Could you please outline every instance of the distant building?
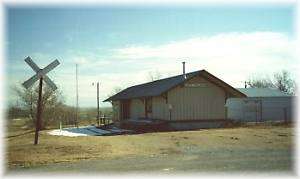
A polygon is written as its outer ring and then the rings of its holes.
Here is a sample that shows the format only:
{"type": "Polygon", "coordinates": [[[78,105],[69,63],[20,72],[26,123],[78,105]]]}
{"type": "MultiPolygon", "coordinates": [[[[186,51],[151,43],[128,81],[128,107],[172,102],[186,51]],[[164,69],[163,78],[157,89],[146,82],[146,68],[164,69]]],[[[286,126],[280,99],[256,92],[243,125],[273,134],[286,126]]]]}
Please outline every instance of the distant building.
{"type": "Polygon", "coordinates": [[[243,99],[239,98],[232,98],[228,99],[226,105],[228,113],[228,118],[236,121],[245,122],[254,122],[277,121],[291,121],[293,117],[293,104],[295,101],[295,97],[282,92],[277,89],[263,88],[238,88],[239,91],[247,95],[249,97],[243,99]]]}
{"type": "Polygon", "coordinates": [[[130,87],[105,100],[111,102],[113,106],[113,111],[114,115],[113,119],[115,123],[120,123],[128,121],[153,121],[157,120],[166,121],[171,126],[176,129],[189,129],[198,128],[217,127],[223,125],[227,120],[227,114],[225,105],[228,98],[246,98],[247,96],[242,92],[234,88],[205,70],[201,70],[172,77],[159,80],[130,87]]]}

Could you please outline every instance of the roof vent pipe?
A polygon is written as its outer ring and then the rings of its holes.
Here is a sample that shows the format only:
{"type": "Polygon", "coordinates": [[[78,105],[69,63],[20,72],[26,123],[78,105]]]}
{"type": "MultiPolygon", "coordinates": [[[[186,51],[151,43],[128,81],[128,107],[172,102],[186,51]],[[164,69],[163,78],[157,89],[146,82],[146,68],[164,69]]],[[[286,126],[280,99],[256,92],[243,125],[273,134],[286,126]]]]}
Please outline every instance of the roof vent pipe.
{"type": "Polygon", "coordinates": [[[184,79],[186,79],[185,66],[185,62],[182,62],[183,66],[183,75],[184,79]]]}

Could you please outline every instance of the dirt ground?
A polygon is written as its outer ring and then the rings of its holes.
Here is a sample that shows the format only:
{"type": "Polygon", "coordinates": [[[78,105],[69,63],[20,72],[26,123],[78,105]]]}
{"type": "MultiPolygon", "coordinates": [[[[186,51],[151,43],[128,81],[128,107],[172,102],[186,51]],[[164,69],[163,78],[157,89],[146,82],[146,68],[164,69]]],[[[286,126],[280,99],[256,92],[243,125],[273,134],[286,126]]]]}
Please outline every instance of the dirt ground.
{"type": "Polygon", "coordinates": [[[134,135],[106,136],[95,136],[75,137],[53,136],[48,135],[45,131],[41,132],[39,145],[33,146],[34,133],[29,131],[18,134],[9,133],[5,140],[6,144],[6,152],[7,172],[10,174],[22,172],[101,172],[127,172],[160,171],[164,172],[181,171],[203,171],[207,172],[212,171],[261,171],[266,172],[271,171],[288,172],[293,173],[293,141],[294,136],[293,127],[282,125],[278,126],[266,125],[260,126],[252,126],[218,129],[211,129],[192,131],[149,133],[134,135]]]}

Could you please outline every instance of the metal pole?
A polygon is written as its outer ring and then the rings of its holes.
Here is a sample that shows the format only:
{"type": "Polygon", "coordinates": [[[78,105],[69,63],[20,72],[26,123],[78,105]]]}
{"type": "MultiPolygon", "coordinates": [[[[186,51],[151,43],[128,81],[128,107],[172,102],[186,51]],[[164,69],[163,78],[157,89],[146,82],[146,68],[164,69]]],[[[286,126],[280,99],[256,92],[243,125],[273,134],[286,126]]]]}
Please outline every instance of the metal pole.
{"type": "MultiPolygon", "coordinates": [[[[99,82],[97,82],[97,117],[98,127],[99,125],[99,119],[100,121],[99,116],[100,118],[99,109],[99,82]]],[[[101,124],[100,123],[100,125],[101,125],[101,124]]]]}
{"type": "Polygon", "coordinates": [[[183,73],[185,76],[185,62],[182,62],[183,66],[183,73]]]}
{"type": "Polygon", "coordinates": [[[77,78],[78,72],[78,64],[76,64],[76,114],[75,121],[75,125],[78,129],[78,76],[77,78]]]}
{"type": "Polygon", "coordinates": [[[36,122],[36,127],[35,136],[34,145],[37,145],[38,143],[38,134],[41,126],[41,122],[42,106],[42,86],[43,78],[40,78],[39,83],[39,96],[38,101],[36,122]]]}

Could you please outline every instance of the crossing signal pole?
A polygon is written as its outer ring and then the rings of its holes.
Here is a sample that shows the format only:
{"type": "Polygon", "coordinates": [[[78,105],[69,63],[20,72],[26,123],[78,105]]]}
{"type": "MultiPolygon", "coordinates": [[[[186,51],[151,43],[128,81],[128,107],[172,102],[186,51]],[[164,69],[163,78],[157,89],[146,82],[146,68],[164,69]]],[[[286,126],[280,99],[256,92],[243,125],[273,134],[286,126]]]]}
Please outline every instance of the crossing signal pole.
{"type": "Polygon", "coordinates": [[[38,143],[38,135],[40,128],[41,130],[42,104],[42,94],[43,80],[47,85],[51,86],[50,87],[53,91],[57,89],[56,85],[52,82],[52,81],[46,74],[52,70],[57,66],[60,64],[58,60],[56,60],[51,63],[47,66],[45,68],[41,69],[36,65],[30,57],[26,57],[25,61],[36,73],[36,74],[22,84],[26,89],[30,88],[35,82],[39,80],[39,92],[37,109],[36,120],[36,127],[34,143],[36,146],[38,143]]]}

